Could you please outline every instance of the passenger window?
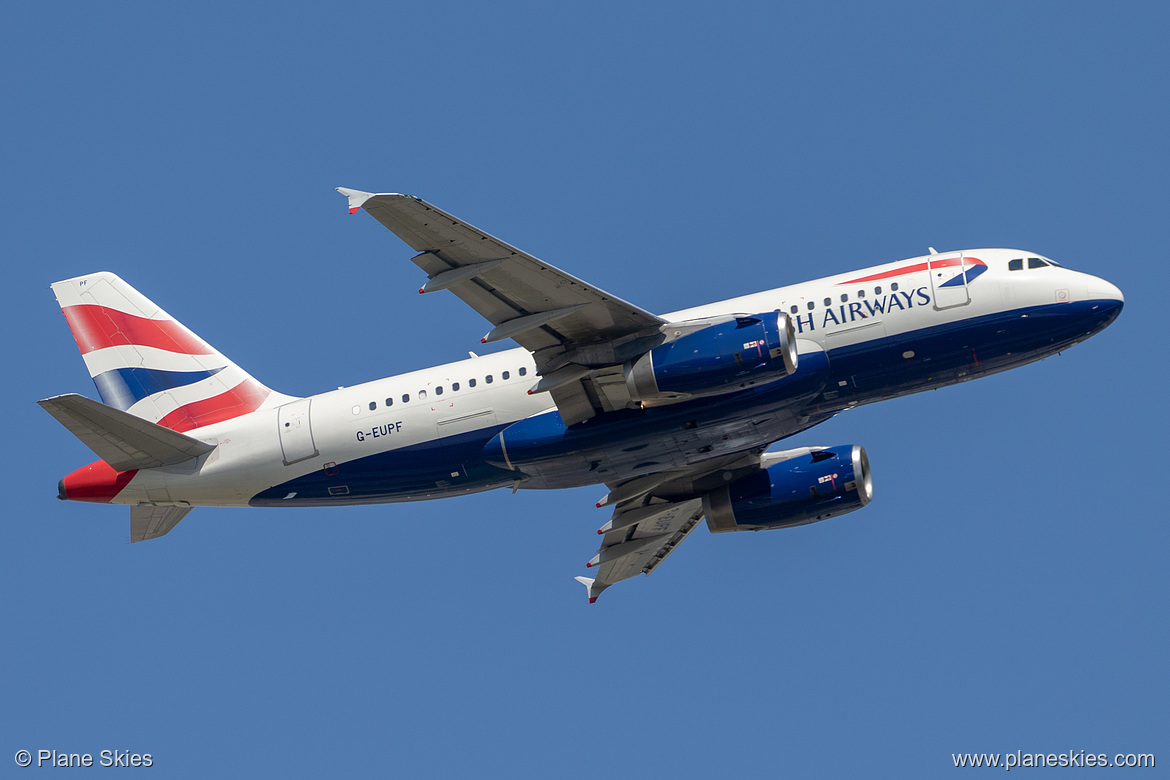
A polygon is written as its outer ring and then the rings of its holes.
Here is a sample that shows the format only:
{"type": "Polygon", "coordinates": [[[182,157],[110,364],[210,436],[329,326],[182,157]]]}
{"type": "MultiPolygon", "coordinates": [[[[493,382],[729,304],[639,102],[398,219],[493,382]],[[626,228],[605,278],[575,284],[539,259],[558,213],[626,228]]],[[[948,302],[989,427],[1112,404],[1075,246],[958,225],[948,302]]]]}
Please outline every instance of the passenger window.
{"type": "Polygon", "coordinates": [[[441,386],[436,386],[435,389],[435,393],[437,396],[443,394],[443,387],[441,386]]]}
{"type": "Polygon", "coordinates": [[[352,414],[356,415],[360,414],[361,409],[359,405],[354,405],[352,408],[352,414]]]}
{"type": "Polygon", "coordinates": [[[865,291],[863,290],[858,290],[857,293],[857,297],[862,300],[865,296],[865,291]]]}
{"type": "Polygon", "coordinates": [[[1022,270],[1023,266],[1023,259],[1011,259],[1008,265],[1009,271],[1015,271],[1022,270]]]}
{"type": "Polygon", "coordinates": [[[486,375],[485,380],[486,383],[490,384],[494,381],[492,375],[486,375]]]}
{"type": "Polygon", "coordinates": [[[877,295],[881,295],[883,289],[879,286],[875,288],[874,294],[877,295]]]}
{"type": "Polygon", "coordinates": [[[526,367],[521,367],[517,370],[520,376],[525,376],[526,374],[526,367]]]}
{"type": "Polygon", "coordinates": [[[371,401],[368,405],[369,410],[372,411],[376,410],[377,406],[376,402],[375,401],[371,401]]]}
{"type": "Polygon", "coordinates": [[[459,391],[460,387],[460,383],[455,381],[452,385],[452,391],[455,392],[459,391]]]}
{"type": "Polygon", "coordinates": [[[408,394],[403,394],[402,397],[402,402],[407,404],[410,400],[410,395],[408,394]]]}
{"type": "Polygon", "coordinates": [[[1033,269],[1043,267],[1047,264],[1042,259],[1033,257],[1032,257],[1028,259],[1028,268],[1033,269]]]}
{"type": "Polygon", "coordinates": [[[808,301],[807,306],[808,310],[813,310],[815,307],[815,302],[813,301],[808,301]]]}
{"type": "Polygon", "coordinates": [[[895,282],[891,284],[891,291],[894,292],[898,291],[899,287],[898,283],[895,282]]]}
{"type": "Polygon", "coordinates": [[[840,297],[841,302],[843,303],[848,301],[848,294],[846,293],[847,294],[842,294],[840,297]]]}
{"type": "Polygon", "coordinates": [[[418,396],[419,400],[425,400],[427,397],[427,391],[424,389],[418,391],[418,396]]]}
{"type": "Polygon", "coordinates": [[[388,396],[385,400],[385,407],[389,407],[393,405],[393,398],[388,396]]]}
{"type": "Polygon", "coordinates": [[[475,378],[472,378],[468,380],[468,385],[472,388],[476,387],[477,381],[475,378]]]}
{"type": "Polygon", "coordinates": [[[830,307],[832,304],[832,299],[830,298],[825,298],[823,302],[823,303],[825,307],[830,307]]]}
{"type": "Polygon", "coordinates": [[[799,311],[799,307],[796,305],[792,305],[790,308],[790,313],[796,315],[799,311]]]}
{"type": "Polygon", "coordinates": [[[503,371],[502,374],[502,379],[507,381],[510,377],[510,373],[507,371],[503,371]]]}

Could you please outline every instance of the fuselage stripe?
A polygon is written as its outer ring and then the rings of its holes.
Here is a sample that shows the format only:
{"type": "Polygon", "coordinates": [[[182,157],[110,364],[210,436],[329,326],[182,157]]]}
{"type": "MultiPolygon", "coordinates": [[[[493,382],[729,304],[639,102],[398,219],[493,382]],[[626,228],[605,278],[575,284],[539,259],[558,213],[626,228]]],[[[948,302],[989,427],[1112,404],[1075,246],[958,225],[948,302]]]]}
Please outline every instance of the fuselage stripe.
{"type": "Polygon", "coordinates": [[[973,257],[956,257],[919,263],[879,273],[836,283],[839,285],[852,284],[887,279],[910,274],[923,272],[930,269],[959,266],[961,261],[964,265],[986,266],[985,262],[973,257]]]}

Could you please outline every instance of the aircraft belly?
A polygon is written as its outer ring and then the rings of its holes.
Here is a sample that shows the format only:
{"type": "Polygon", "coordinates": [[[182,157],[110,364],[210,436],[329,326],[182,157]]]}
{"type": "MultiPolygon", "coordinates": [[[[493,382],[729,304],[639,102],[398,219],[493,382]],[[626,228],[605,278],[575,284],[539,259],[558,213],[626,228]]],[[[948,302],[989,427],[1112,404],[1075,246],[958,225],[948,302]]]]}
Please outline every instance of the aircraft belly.
{"type": "Polygon", "coordinates": [[[422,500],[481,491],[512,484],[517,477],[510,472],[485,463],[480,455],[483,446],[502,426],[492,426],[374,453],[342,462],[331,463],[257,493],[248,503],[254,506],[302,506],[394,502],[422,500]]]}
{"type": "Polygon", "coordinates": [[[867,403],[949,385],[1002,371],[1044,358],[1084,340],[1110,323],[1119,310],[1099,300],[1037,306],[990,314],[905,333],[829,351],[833,374],[817,408],[828,409],[867,403]]]}
{"type": "Polygon", "coordinates": [[[829,374],[828,359],[821,350],[802,353],[798,372],[780,381],[721,396],[663,406],[617,411],[567,428],[556,412],[536,415],[507,428],[483,449],[488,463],[517,470],[529,477],[520,487],[552,489],[597,484],[694,464],[717,456],[764,447],[809,425],[799,410],[820,393],[829,374]]]}

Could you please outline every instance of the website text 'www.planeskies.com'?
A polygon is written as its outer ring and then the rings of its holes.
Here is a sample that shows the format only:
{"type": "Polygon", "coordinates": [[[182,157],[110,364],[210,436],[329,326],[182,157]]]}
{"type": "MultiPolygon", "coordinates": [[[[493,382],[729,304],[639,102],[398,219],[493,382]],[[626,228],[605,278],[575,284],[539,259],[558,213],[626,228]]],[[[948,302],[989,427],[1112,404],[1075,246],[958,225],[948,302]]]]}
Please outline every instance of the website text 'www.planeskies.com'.
{"type": "Polygon", "coordinates": [[[1014,768],[1055,767],[1132,767],[1151,768],[1155,767],[1155,758],[1153,754],[1145,753],[1110,754],[1070,750],[1063,753],[1028,753],[1019,750],[1013,753],[999,754],[951,754],[955,767],[968,767],[1001,768],[1008,771],[1014,768]]]}

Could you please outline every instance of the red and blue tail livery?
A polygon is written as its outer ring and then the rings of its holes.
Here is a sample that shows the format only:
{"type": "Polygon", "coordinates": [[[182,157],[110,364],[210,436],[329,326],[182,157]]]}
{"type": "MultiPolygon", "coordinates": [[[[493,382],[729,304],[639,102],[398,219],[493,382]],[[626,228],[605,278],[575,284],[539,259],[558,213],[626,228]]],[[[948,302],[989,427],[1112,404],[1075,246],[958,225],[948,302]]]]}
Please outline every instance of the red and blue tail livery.
{"type": "Polygon", "coordinates": [[[272,392],[113,273],[96,273],[55,283],[52,287],[99,394],[104,404],[173,430],[186,431],[248,414],[260,408],[272,392]]]}
{"type": "MultiPolygon", "coordinates": [[[[101,401],[70,393],[38,402],[100,459],[60,480],[57,496],[66,500],[129,505],[131,542],[166,536],[195,506],[310,507],[427,500],[497,489],[552,489],[605,485],[596,505],[612,512],[596,529],[602,540],[592,557],[581,554],[590,576],[579,576],[590,602],[614,583],[652,572],[704,521],[712,533],[789,528],[850,514],[870,504],[875,486],[867,453],[859,444],[816,445],[788,440],[843,411],[1012,369],[1071,348],[1107,327],[1124,308],[1121,290],[1101,278],[1064,268],[1036,253],[998,247],[938,252],[663,314],[652,313],[530,255],[415,197],[341,188],[351,214],[363,211],[412,247],[411,262],[427,277],[419,292],[448,291],[483,316],[490,326],[480,342],[513,341],[513,348],[300,398],[274,393],[111,272],[95,273],[52,284],[101,401]]],[[[524,561],[523,546],[511,562],[524,561]]]]}

